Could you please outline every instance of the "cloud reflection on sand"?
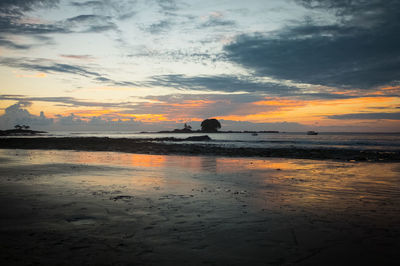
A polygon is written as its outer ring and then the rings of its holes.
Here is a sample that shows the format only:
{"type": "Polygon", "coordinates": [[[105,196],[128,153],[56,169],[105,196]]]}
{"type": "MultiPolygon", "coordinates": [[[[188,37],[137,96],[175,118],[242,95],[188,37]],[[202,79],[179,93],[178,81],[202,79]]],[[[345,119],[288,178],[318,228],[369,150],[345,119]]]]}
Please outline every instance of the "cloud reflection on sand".
{"type": "Polygon", "coordinates": [[[148,194],[171,193],[184,194],[200,187],[212,187],[214,192],[220,197],[224,194],[222,190],[237,191],[247,191],[251,193],[255,206],[268,204],[269,208],[287,206],[294,208],[333,210],[341,211],[350,208],[363,212],[386,206],[399,198],[398,188],[400,185],[398,164],[374,163],[363,163],[286,159],[242,158],[237,158],[206,156],[172,156],[105,152],[12,150],[2,150],[3,155],[14,155],[10,164],[41,165],[46,169],[46,165],[63,164],[70,169],[70,175],[63,174],[59,181],[87,185],[89,190],[100,186],[105,190],[109,186],[118,187],[119,190],[133,190],[148,194]],[[86,166],[99,166],[97,170],[91,168],[89,173],[76,171],[79,167],[86,166]],[[114,167],[109,171],[105,171],[105,167],[114,167]]]}

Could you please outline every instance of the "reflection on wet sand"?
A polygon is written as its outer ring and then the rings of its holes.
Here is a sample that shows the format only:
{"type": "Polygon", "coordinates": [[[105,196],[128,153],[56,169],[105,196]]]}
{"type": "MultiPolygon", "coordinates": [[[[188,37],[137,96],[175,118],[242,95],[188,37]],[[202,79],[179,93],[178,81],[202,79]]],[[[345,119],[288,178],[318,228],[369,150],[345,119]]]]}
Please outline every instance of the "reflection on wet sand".
{"type": "Polygon", "coordinates": [[[205,156],[174,156],[133,154],[109,152],[40,151],[31,151],[20,150],[16,151],[3,151],[6,155],[15,154],[14,163],[29,164],[47,164],[66,163],[71,164],[114,167],[111,171],[99,171],[91,175],[85,174],[76,175],[76,179],[69,175],[68,180],[84,181],[92,185],[122,185],[126,188],[141,189],[150,193],[154,192],[153,187],[175,190],[173,192],[187,192],[195,183],[199,186],[209,182],[227,182],[239,191],[244,189],[251,190],[254,197],[259,199],[263,202],[270,202],[270,206],[279,206],[283,204],[302,208],[343,210],[351,207],[362,210],[386,207],[393,199],[398,201],[400,192],[399,168],[397,164],[389,163],[350,163],[326,161],[283,159],[236,158],[205,156]],[[205,177],[200,181],[199,176],[205,177]]]}
{"type": "MultiPolygon", "coordinates": [[[[38,241],[45,251],[53,247],[53,243],[62,243],[61,248],[69,257],[85,243],[89,254],[95,252],[107,254],[108,258],[114,258],[109,264],[123,261],[122,266],[136,260],[153,265],[182,263],[195,265],[203,263],[255,265],[282,265],[289,264],[320,265],[332,260],[332,265],[342,265],[348,262],[335,255],[337,252],[348,255],[358,254],[366,263],[370,260],[379,264],[389,264],[399,259],[398,253],[400,234],[400,166],[395,163],[363,163],[286,159],[237,158],[207,156],[175,156],[132,154],[105,152],[0,150],[0,201],[8,211],[1,225],[9,234],[7,249],[13,259],[21,256],[20,252],[36,256],[32,251],[38,241]],[[71,238],[71,234],[78,239],[79,245],[63,240],[71,238]],[[49,238],[45,241],[39,237],[45,230],[49,238]],[[27,228],[22,235],[26,237],[19,241],[21,228],[27,228]],[[30,220],[21,221],[22,214],[30,220]],[[79,229],[79,234],[75,236],[75,229],[79,229]],[[52,233],[47,232],[48,228],[52,228],[52,233]]],[[[99,263],[95,259],[85,258],[88,264],[99,263]]],[[[56,251],[53,258],[60,257],[56,251]]]]}

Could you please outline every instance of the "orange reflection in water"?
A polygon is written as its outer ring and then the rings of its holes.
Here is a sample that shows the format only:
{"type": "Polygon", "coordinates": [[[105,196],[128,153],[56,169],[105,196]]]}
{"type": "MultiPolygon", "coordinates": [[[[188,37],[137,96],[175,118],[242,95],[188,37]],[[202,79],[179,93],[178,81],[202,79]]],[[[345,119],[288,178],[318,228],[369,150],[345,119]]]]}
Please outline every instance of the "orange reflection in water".
{"type": "MultiPolygon", "coordinates": [[[[192,193],[192,189],[199,185],[213,189],[217,187],[223,188],[222,193],[226,190],[231,191],[248,191],[254,201],[260,208],[279,208],[286,205],[294,208],[346,210],[353,209],[363,214],[377,209],[390,208],[400,203],[400,196],[399,192],[400,182],[399,176],[400,168],[399,163],[344,162],[290,159],[236,158],[205,156],[181,156],[130,154],[110,152],[37,151],[28,151],[20,150],[15,158],[17,164],[42,164],[44,168],[56,163],[61,164],[60,169],[68,169],[61,173],[66,182],[74,180],[79,186],[83,180],[89,185],[99,186],[107,189],[124,190],[120,187],[132,188],[154,193],[157,186],[164,193],[175,192],[179,194],[192,193]],[[83,165],[96,166],[91,168],[80,167],[83,165]]],[[[9,152],[15,155],[15,150],[9,152]]]]}
{"type": "Polygon", "coordinates": [[[314,160],[282,159],[240,158],[216,158],[216,169],[219,174],[229,174],[237,177],[237,183],[244,188],[250,183],[257,186],[257,191],[254,193],[263,207],[275,205],[275,207],[290,206],[291,208],[304,207],[312,209],[334,209],[338,211],[353,208],[364,213],[379,208],[390,202],[399,201],[398,187],[400,187],[400,181],[399,176],[400,168],[398,164],[380,163],[321,161],[314,160]]]}
{"type": "MultiPolygon", "coordinates": [[[[222,158],[214,157],[215,167],[217,171],[221,173],[242,171],[253,170],[278,170],[276,169],[283,170],[281,169],[289,170],[293,170],[301,168],[308,168],[312,167],[312,166],[295,163],[295,161],[291,160],[272,159],[248,158],[222,158]]],[[[212,159],[208,159],[209,162],[212,159]]],[[[205,161],[204,159],[201,160],[205,161]]]]}
{"type": "Polygon", "coordinates": [[[76,163],[87,164],[104,164],[117,166],[136,167],[163,167],[167,160],[166,156],[155,155],[137,154],[120,153],[112,152],[76,152],[75,155],[76,160],[75,161],[76,163]]]}

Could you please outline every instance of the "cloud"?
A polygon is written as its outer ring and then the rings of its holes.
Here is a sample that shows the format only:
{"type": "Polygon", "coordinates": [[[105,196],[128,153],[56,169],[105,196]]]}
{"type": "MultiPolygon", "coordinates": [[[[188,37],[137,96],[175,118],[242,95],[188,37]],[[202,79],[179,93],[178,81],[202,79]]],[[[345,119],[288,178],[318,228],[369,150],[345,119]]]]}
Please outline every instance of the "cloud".
{"type": "Polygon", "coordinates": [[[249,103],[265,99],[265,97],[254,93],[234,94],[203,94],[205,93],[197,94],[193,93],[187,94],[181,93],[183,94],[175,94],[159,95],[155,96],[150,95],[142,98],[144,99],[153,101],[157,101],[174,104],[177,103],[181,103],[185,101],[228,101],[232,103],[249,103]]]}
{"type": "Polygon", "coordinates": [[[172,0],[156,0],[156,1],[160,7],[163,11],[175,11],[179,9],[177,4],[176,1],[172,0]]]}
{"type": "Polygon", "coordinates": [[[78,2],[76,1],[69,3],[73,6],[77,7],[79,10],[91,8],[93,13],[109,16],[116,19],[120,20],[124,20],[128,19],[132,17],[138,13],[134,10],[136,1],[128,0],[120,0],[116,1],[106,0],[100,1],[88,1],[78,2]]]}
{"type": "Polygon", "coordinates": [[[234,76],[230,75],[208,76],[188,76],[180,74],[172,74],[170,75],[164,75],[152,76],[149,81],[146,82],[147,85],[154,86],[172,87],[172,88],[192,90],[211,91],[234,92],[252,92],[259,91],[274,94],[290,94],[295,92],[299,88],[292,87],[270,82],[261,82],[249,76],[234,76]]]}
{"type": "Polygon", "coordinates": [[[31,10],[42,8],[49,8],[57,6],[59,2],[58,0],[3,0],[1,1],[0,2],[0,14],[10,16],[22,16],[24,12],[33,11],[31,10]]]}
{"type": "Polygon", "coordinates": [[[228,20],[224,19],[222,15],[212,15],[208,17],[207,21],[206,21],[199,26],[203,28],[212,27],[231,27],[236,25],[236,22],[232,20],[228,20]]]}
{"type": "Polygon", "coordinates": [[[14,100],[20,102],[20,103],[25,102],[46,102],[59,103],[65,106],[74,107],[93,107],[114,108],[132,108],[136,106],[133,102],[119,102],[115,103],[105,102],[97,102],[81,100],[71,97],[30,97],[22,95],[0,95],[0,100],[14,100]]]}
{"type": "Polygon", "coordinates": [[[49,73],[50,72],[57,73],[64,73],[80,75],[85,77],[92,76],[97,76],[95,77],[101,76],[99,73],[87,70],[80,66],[61,63],[57,63],[49,60],[44,59],[14,58],[0,58],[0,64],[12,67],[20,68],[28,70],[32,70],[49,73]]]}
{"type": "Polygon", "coordinates": [[[48,126],[52,124],[53,120],[45,117],[42,111],[40,116],[36,116],[29,113],[24,107],[29,107],[32,102],[22,101],[19,102],[10,106],[5,109],[5,113],[0,117],[0,128],[7,129],[12,128],[18,124],[28,125],[32,127],[48,126]]]}
{"type": "Polygon", "coordinates": [[[107,17],[94,15],[90,14],[91,15],[80,15],[73,17],[67,19],[66,22],[69,23],[74,23],[91,22],[96,22],[103,19],[107,19],[107,17]]]}
{"type": "Polygon", "coordinates": [[[106,31],[111,30],[117,30],[118,28],[116,24],[111,21],[111,17],[107,16],[99,15],[87,14],[83,14],[85,15],[80,15],[66,19],[63,23],[65,27],[72,30],[76,32],[90,33],[90,32],[94,33],[106,31]]]}
{"type": "Polygon", "coordinates": [[[196,120],[209,117],[227,117],[231,120],[234,116],[236,120],[244,120],[248,116],[255,116],[260,115],[267,117],[266,113],[275,112],[282,109],[292,108],[305,105],[302,101],[291,100],[287,100],[279,98],[269,98],[256,93],[230,94],[215,94],[211,93],[207,94],[187,94],[177,94],[161,95],[142,97],[147,101],[137,102],[136,107],[130,108],[120,113],[129,114],[161,114],[169,120],[196,120]]]}
{"type": "MultiPolygon", "coordinates": [[[[184,90],[194,90],[211,93],[216,92],[241,92],[254,93],[266,96],[294,97],[298,99],[308,100],[323,99],[348,99],[362,97],[378,97],[382,94],[370,95],[361,90],[352,90],[351,93],[344,93],[333,88],[321,88],[321,86],[315,86],[304,84],[287,83],[279,80],[271,81],[267,81],[254,75],[218,75],[188,76],[180,74],[171,74],[167,75],[161,75],[153,76],[140,84],[147,87],[158,86],[167,87],[184,90]]],[[[399,96],[386,94],[387,97],[393,96],[394,97],[399,96]]]]}
{"type": "Polygon", "coordinates": [[[51,60],[43,59],[19,58],[9,58],[5,57],[0,59],[0,65],[4,65],[10,67],[19,68],[27,70],[31,70],[36,71],[47,73],[56,73],[71,74],[91,78],[95,81],[98,82],[106,83],[117,86],[135,86],[138,84],[128,81],[121,81],[115,80],[108,78],[101,74],[95,71],[89,70],[82,66],[63,63],[59,63],[51,60]]]}
{"type": "Polygon", "coordinates": [[[58,5],[59,1],[55,0],[17,0],[19,1],[11,0],[2,0],[0,3],[0,33],[7,34],[31,34],[36,35],[36,34],[59,33],[65,33],[69,30],[64,28],[59,25],[54,24],[44,23],[39,20],[33,22],[28,20],[24,20],[25,13],[35,10],[45,8],[52,8],[58,5]]]}
{"type": "Polygon", "coordinates": [[[80,55],[64,54],[60,54],[62,55],[58,55],[61,57],[70,59],[85,60],[83,61],[92,60],[95,58],[93,56],[89,55],[80,55]]]}
{"type": "Polygon", "coordinates": [[[4,114],[0,116],[0,129],[9,129],[18,124],[23,125],[29,125],[31,128],[41,130],[86,130],[100,130],[102,131],[107,130],[109,131],[114,130],[118,131],[123,130],[137,130],[150,128],[154,125],[149,126],[133,119],[124,121],[118,120],[111,120],[107,117],[99,116],[84,118],[71,114],[63,116],[64,115],[56,115],[56,119],[46,117],[43,111],[41,112],[39,116],[31,114],[25,107],[30,106],[31,102],[19,102],[6,108],[4,114]]]}
{"type": "Polygon", "coordinates": [[[242,34],[231,43],[224,47],[227,59],[244,67],[253,70],[260,76],[269,76],[278,79],[291,80],[297,82],[340,87],[355,87],[363,89],[368,89],[378,86],[399,83],[400,58],[398,57],[400,50],[400,1],[371,1],[371,4],[365,4],[370,1],[322,1],[300,1],[305,7],[334,10],[339,19],[336,23],[325,25],[309,20],[298,25],[287,27],[275,33],[242,34]]]}
{"type": "Polygon", "coordinates": [[[81,2],[71,2],[71,5],[81,8],[81,7],[85,7],[88,8],[86,7],[96,8],[104,5],[106,3],[103,1],[85,1],[81,2]]]}
{"type": "Polygon", "coordinates": [[[400,120],[400,112],[395,112],[393,113],[356,113],[352,114],[334,115],[328,116],[326,117],[330,119],[349,120],[370,120],[383,119],[396,120],[400,120]]]}
{"type": "Polygon", "coordinates": [[[181,49],[176,49],[170,50],[166,49],[160,50],[146,50],[145,47],[139,47],[137,52],[126,55],[129,57],[147,57],[158,58],[162,60],[169,61],[188,63],[207,64],[214,63],[219,61],[224,60],[224,56],[222,54],[214,53],[208,53],[200,51],[189,51],[181,49]]]}
{"type": "Polygon", "coordinates": [[[140,86],[140,84],[138,83],[133,82],[129,81],[119,81],[107,78],[102,76],[103,77],[99,77],[95,78],[95,80],[103,83],[108,83],[115,86],[129,87],[140,86]]]}
{"type": "MultiPolygon", "coordinates": [[[[47,130],[99,130],[104,131],[135,130],[139,131],[146,130],[158,131],[159,130],[169,130],[183,127],[183,122],[189,122],[194,129],[200,129],[200,121],[192,121],[189,117],[180,119],[183,121],[170,121],[142,122],[131,116],[128,117],[131,119],[126,119],[123,112],[119,113],[88,117],[81,114],[77,115],[73,113],[66,115],[56,115],[56,119],[47,118],[42,111],[39,116],[31,114],[24,108],[29,106],[31,102],[19,102],[6,108],[5,114],[0,116],[0,129],[7,129],[12,128],[17,124],[29,125],[32,129],[47,130]]],[[[220,121],[224,130],[270,130],[293,131],[305,131],[307,127],[297,123],[289,123],[285,122],[279,123],[255,123],[240,121],[234,121],[221,119],[220,121]]],[[[202,119],[215,116],[214,115],[203,115],[202,119]]]]}
{"type": "MultiPolygon", "coordinates": [[[[60,106],[71,107],[75,107],[75,114],[79,114],[73,119],[88,119],[99,114],[98,108],[106,112],[100,112],[102,119],[123,119],[136,117],[140,120],[144,120],[148,122],[164,120],[171,121],[186,121],[199,120],[210,117],[226,117],[232,115],[240,120],[240,117],[262,113],[264,114],[271,111],[276,111],[282,108],[293,106],[293,102],[281,102],[277,105],[277,99],[266,99],[265,97],[253,94],[175,94],[156,96],[151,96],[143,97],[139,102],[96,102],[83,100],[70,97],[29,97],[18,95],[0,95],[0,100],[12,100],[22,102],[50,102],[55,103],[60,106]],[[88,109],[88,107],[97,107],[96,110],[88,109]]],[[[73,118],[64,117],[67,122],[73,118]]]]}
{"type": "Polygon", "coordinates": [[[345,21],[353,21],[351,22],[363,21],[364,26],[367,25],[379,23],[384,22],[387,18],[383,17],[383,15],[387,14],[393,15],[399,11],[390,10],[395,7],[398,2],[397,0],[371,0],[367,1],[353,0],[350,1],[346,0],[295,0],[298,4],[302,5],[307,8],[312,9],[329,10],[334,11],[336,15],[340,18],[345,21]],[[371,21],[365,24],[365,19],[369,19],[371,21]]]}
{"type": "MultiPolygon", "coordinates": [[[[0,33],[11,35],[30,35],[40,41],[45,41],[45,45],[49,43],[49,37],[37,38],[37,35],[51,34],[56,33],[60,34],[81,33],[99,33],[111,30],[118,30],[117,26],[112,20],[113,16],[92,14],[83,14],[63,20],[55,21],[44,21],[38,18],[31,18],[26,16],[25,13],[34,10],[42,8],[56,7],[59,1],[33,0],[28,0],[10,1],[6,0],[0,2],[0,33]]],[[[31,47],[27,45],[23,46],[14,44],[12,41],[5,37],[3,37],[2,45],[9,48],[20,49],[26,49],[31,47]]],[[[115,9],[115,4],[110,3],[106,6],[113,6],[115,9]]],[[[122,14],[126,17],[128,14],[122,14]]]]}
{"type": "Polygon", "coordinates": [[[42,34],[57,33],[71,33],[71,30],[67,28],[60,24],[56,24],[34,23],[22,22],[17,18],[9,17],[5,17],[0,15],[0,33],[7,34],[30,35],[42,34]]]}
{"type": "Polygon", "coordinates": [[[0,46],[9,48],[13,49],[24,50],[29,49],[33,46],[32,45],[20,44],[15,43],[0,36],[0,46]]]}
{"type": "Polygon", "coordinates": [[[143,28],[144,31],[149,32],[152,34],[158,34],[167,31],[169,28],[170,30],[171,24],[172,24],[170,20],[162,20],[157,23],[155,23],[143,28]]]}

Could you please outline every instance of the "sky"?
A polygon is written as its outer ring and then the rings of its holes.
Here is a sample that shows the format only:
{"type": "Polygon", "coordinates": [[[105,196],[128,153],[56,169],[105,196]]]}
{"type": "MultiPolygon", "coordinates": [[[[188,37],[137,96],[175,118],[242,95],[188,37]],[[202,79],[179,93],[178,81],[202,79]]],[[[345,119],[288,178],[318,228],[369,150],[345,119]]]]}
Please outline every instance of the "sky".
{"type": "Polygon", "coordinates": [[[1,0],[0,5],[0,129],[12,128],[17,124],[29,125],[32,129],[53,130],[158,130],[181,128],[187,122],[196,130],[203,119],[216,118],[222,123],[222,130],[339,131],[368,132],[400,132],[400,25],[400,0],[246,0],[213,1],[203,0],[184,1],[174,0],[93,0],[89,1],[67,0],[1,0]]]}

